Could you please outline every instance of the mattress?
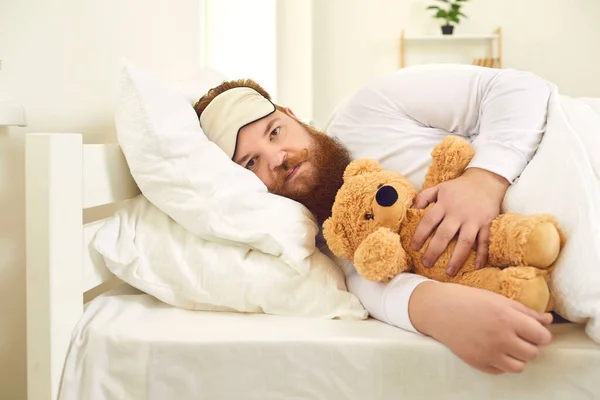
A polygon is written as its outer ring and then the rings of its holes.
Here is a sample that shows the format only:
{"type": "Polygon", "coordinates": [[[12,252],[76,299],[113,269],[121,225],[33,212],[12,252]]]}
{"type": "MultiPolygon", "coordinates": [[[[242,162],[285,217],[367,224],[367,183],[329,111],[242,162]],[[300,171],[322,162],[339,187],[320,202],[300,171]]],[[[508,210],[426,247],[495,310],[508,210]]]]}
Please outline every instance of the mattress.
{"type": "Polygon", "coordinates": [[[74,333],[63,376],[60,400],[136,399],[169,400],[207,399],[212,400],[326,399],[330,400],[403,399],[589,399],[600,396],[600,347],[588,339],[580,325],[565,323],[553,325],[554,341],[522,374],[488,375],[472,369],[433,339],[406,332],[375,320],[353,321],[293,318],[258,314],[190,311],[174,308],[140,292],[121,292],[117,290],[98,297],[88,304],[74,333]]]}

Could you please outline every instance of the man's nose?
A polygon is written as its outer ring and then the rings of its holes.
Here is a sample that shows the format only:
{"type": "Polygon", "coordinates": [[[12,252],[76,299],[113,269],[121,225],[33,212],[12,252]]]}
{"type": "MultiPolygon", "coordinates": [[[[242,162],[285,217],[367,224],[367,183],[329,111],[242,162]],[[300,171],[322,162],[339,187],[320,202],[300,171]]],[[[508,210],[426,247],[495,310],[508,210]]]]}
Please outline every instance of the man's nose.
{"type": "Polygon", "coordinates": [[[287,156],[287,153],[283,151],[279,150],[278,151],[274,151],[270,156],[268,162],[269,162],[269,166],[271,170],[274,170],[281,166],[284,162],[287,156]]]}

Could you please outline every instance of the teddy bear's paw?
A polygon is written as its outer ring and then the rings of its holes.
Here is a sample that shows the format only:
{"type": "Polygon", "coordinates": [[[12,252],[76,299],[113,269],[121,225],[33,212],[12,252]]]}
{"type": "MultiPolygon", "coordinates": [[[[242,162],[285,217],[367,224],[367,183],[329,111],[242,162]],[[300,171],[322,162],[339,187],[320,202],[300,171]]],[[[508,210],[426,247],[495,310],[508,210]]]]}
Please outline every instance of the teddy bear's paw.
{"type": "Polygon", "coordinates": [[[386,282],[402,272],[406,272],[408,269],[406,254],[400,243],[400,237],[387,228],[380,228],[364,239],[355,252],[354,261],[357,272],[367,280],[382,282],[386,282]]]}
{"type": "Polygon", "coordinates": [[[444,140],[433,149],[431,153],[432,161],[428,169],[422,189],[425,189],[456,178],[462,174],[474,155],[474,150],[470,143],[462,138],[454,136],[447,136],[444,140]]]}
{"type": "Polygon", "coordinates": [[[525,264],[538,268],[547,268],[555,262],[559,254],[561,246],[561,238],[557,228],[552,222],[543,222],[536,226],[529,235],[527,242],[525,258],[525,264]]]}
{"type": "Polygon", "coordinates": [[[501,294],[518,302],[540,313],[545,312],[551,301],[549,288],[546,279],[546,273],[536,268],[528,266],[522,266],[518,267],[510,267],[501,271],[501,294]]]}

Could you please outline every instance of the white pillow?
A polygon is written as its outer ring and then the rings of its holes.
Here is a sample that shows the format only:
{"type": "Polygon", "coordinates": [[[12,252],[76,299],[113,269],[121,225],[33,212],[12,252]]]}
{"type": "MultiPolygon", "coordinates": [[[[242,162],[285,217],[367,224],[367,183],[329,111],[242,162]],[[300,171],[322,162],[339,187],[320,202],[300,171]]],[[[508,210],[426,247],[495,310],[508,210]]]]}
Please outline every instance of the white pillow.
{"type": "Polygon", "coordinates": [[[247,246],[278,257],[297,273],[307,274],[310,264],[308,257],[314,252],[318,227],[310,213],[300,204],[286,198],[268,193],[266,186],[250,171],[232,162],[221,149],[207,139],[200,127],[198,118],[186,95],[159,82],[125,61],[121,69],[120,94],[117,103],[115,120],[118,140],[130,168],[132,176],[147,199],[185,228],[203,239],[220,243],[247,246]]]}
{"type": "Polygon", "coordinates": [[[204,240],[183,228],[149,202],[144,196],[140,195],[131,201],[104,224],[97,233],[92,243],[93,248],[101,254],[111,272],[132,286],[174,306],[195,310],[257,312],[282,315],[323,318],[362,319],[367,318],[367,313],[354,295],[346,291],[343,274],[334,262],[317,249],[308,259],[310,267],[307,274],[301,275],[290,269],[280,258],[241,246],[233,246],[204,240]]]}

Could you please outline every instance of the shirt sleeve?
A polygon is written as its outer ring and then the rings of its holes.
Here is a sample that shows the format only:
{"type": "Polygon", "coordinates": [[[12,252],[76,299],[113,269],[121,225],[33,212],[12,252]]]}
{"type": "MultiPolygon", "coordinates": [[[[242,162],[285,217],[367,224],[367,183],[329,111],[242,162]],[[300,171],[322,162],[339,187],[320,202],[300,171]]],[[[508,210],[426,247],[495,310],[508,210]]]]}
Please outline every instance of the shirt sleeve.
{"type": "Polygon", "coordinates": [[[410,273],[402,273],[398,275],[391,281],[384,283],[375,282],[367,280],[361,276],[355,270],[347,274],[346,279],[346,284],[349,292],[353,293],[359,300],[363,306],[373,318],[405,330],[420,334],[413,325],[410,319],[409,312],[409,303],[412,293],[419,284],[430,280],[422,276],[410,273]]]}
{"type": "Polygon", "coordinates": [[[382,283],[367,280],[358,274],[352,262],[335,256],[327,246],[320,232],[316,239],[317,246],[321,252],[332,259],[342,271],[345,277],[346,289],[351,293],[355,295],[372,318],[402,329],[422,335],[412,324],[409,314],[409,302],[412,294],[418,285],[431,279],[412,273],[401,273],[388,282],[382,283]]]}
{"type": "Polygon", "coordinates": [[[425,127],[436,128],[448,133],[471,138],[476,153],[469,166],[485,169],[505,177],[511,184],[517,178],[533,156],[541,140],[546,124],[548,102],[551,92],[551,85],[541,78],[528,72],[505,69],[494,69],[467,65],[445,66],[435,65],[427,68],[408,68],[386,76],[375,82],[371,88],[386,98],[390,107],[425,127]]]}

